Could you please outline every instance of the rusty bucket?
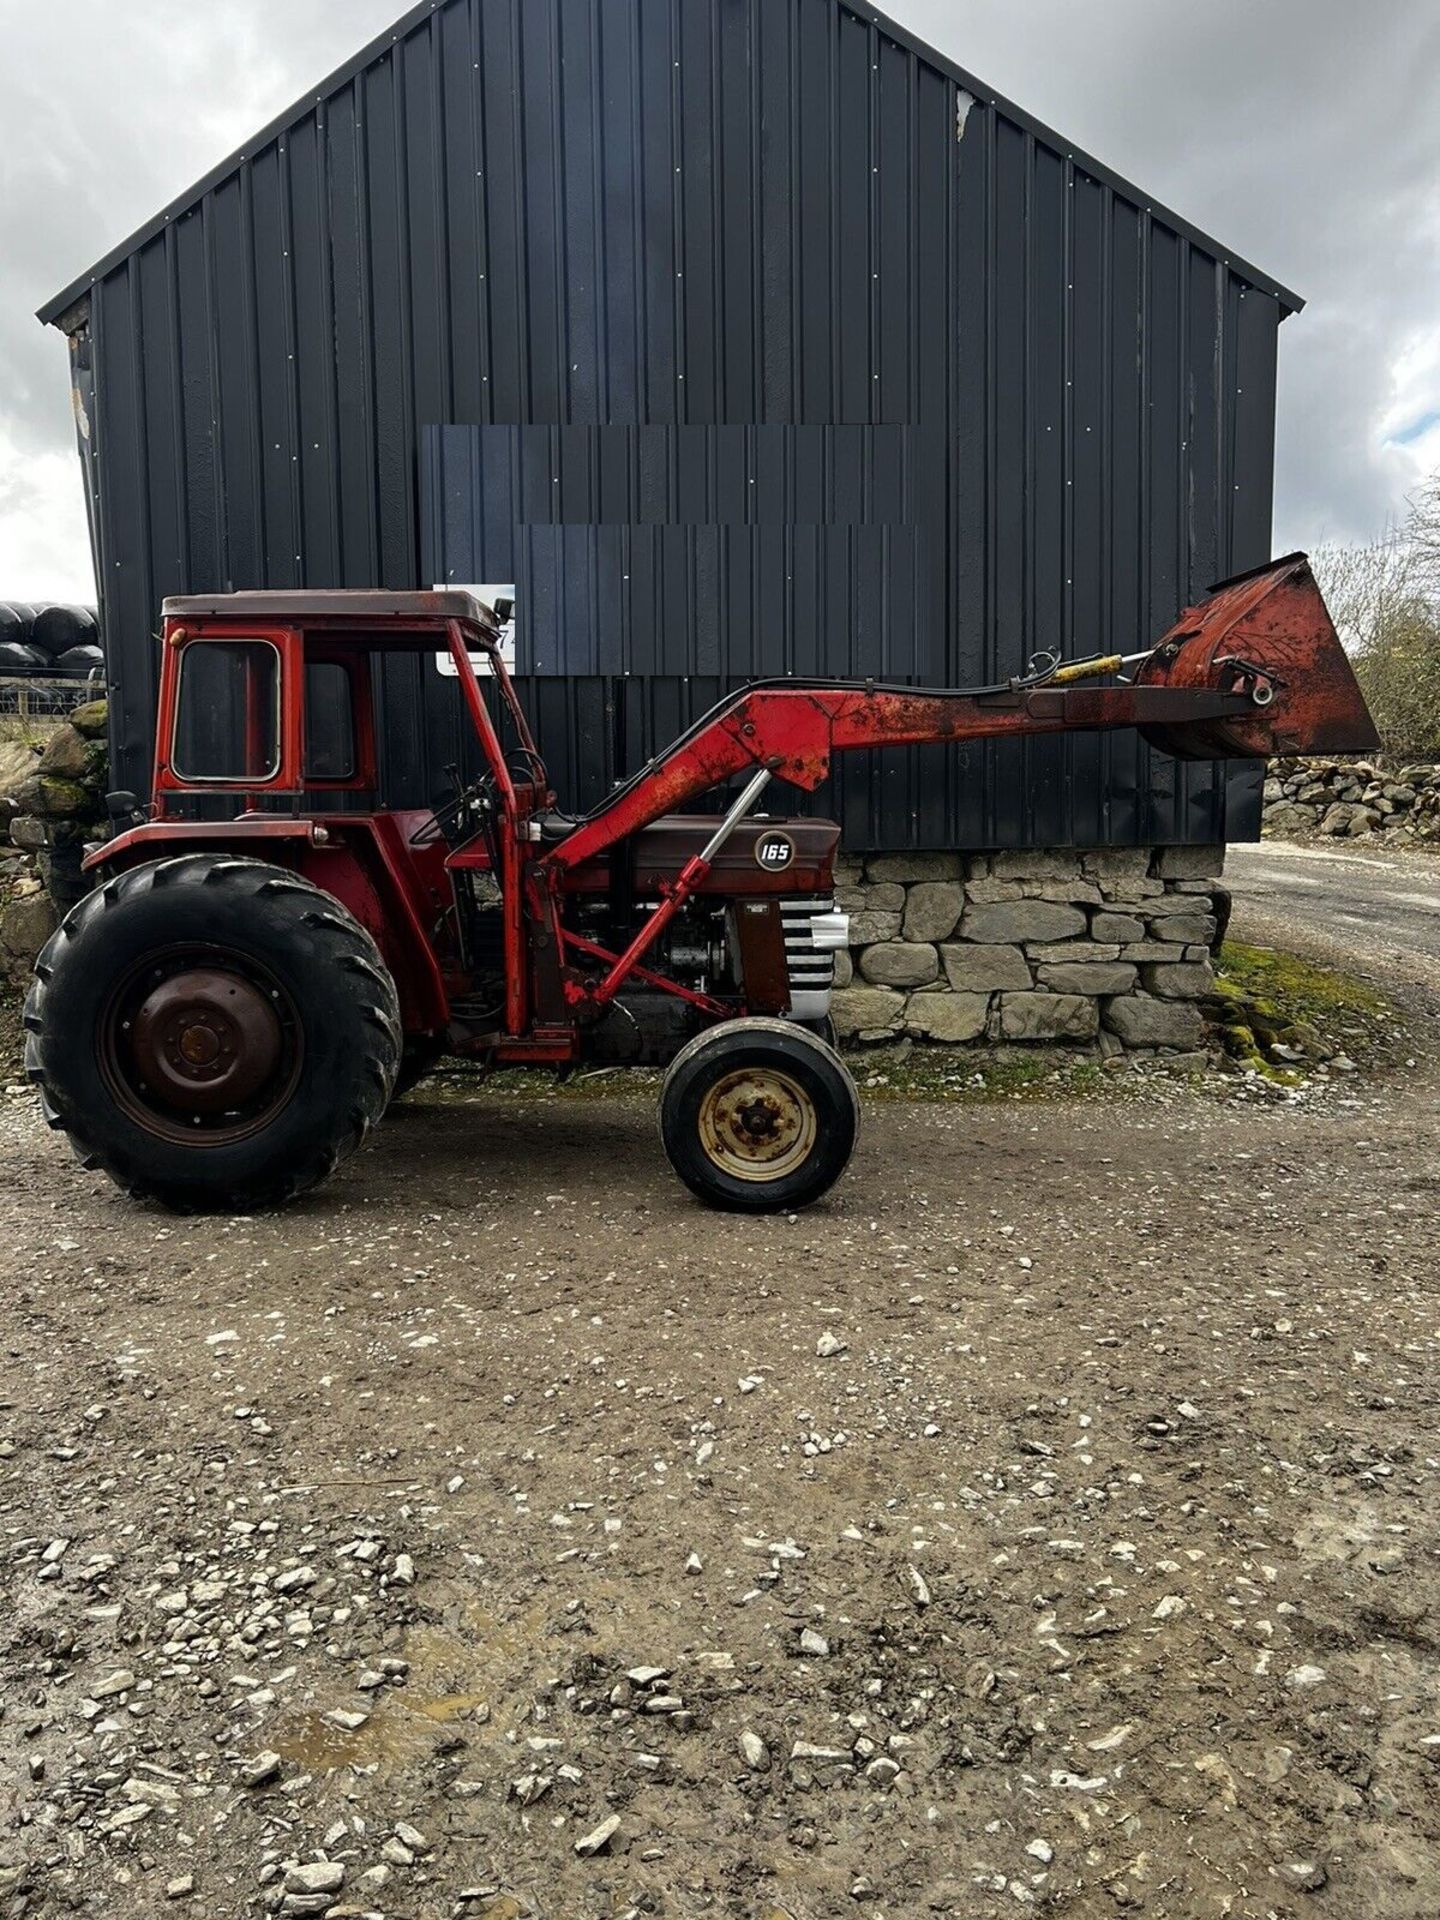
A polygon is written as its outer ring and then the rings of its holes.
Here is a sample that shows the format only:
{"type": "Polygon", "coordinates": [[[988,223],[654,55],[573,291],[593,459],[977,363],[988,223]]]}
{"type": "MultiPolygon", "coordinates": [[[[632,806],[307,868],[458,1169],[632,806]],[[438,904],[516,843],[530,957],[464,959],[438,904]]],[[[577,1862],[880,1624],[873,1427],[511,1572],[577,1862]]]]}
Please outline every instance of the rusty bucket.
{"type": "Polygon", "coordinates": [[[1202,605],[1186,611],[1136,676],[1138,685],[1201,690],[1233,689],[1252,693],[1253,705],[1237,716],[1150,726],[1144,731],[1151,744],[1182,759],[1371,753],[1381,744],[1363,695],[1305,554],[1296,554],[1217,586],[1202,605]]]}

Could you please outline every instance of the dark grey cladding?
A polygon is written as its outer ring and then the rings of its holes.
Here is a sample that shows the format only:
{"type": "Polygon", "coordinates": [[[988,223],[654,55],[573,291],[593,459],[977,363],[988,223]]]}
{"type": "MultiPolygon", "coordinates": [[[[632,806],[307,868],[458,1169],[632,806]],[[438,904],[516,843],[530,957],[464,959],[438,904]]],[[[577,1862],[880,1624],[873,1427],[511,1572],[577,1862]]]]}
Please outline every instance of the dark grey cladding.
{"type": "MultiPolygon", "coordinates": [[[[143,787],[151,743],[157,606],[166,593],[252,586],[412,586],[472,572],[505,528],[522,594],[526,679],[555,769],[576,799],[590,799],[737,676],[818,669],[970,684],[1016,672],[1037,648],[1126,650],[1160,632],[1209,581],[1269,557],[1277,327],[1296,298],[852,0],[441,0],[421,7],[45,309],[72,337],[115,703],[118,784],[143,787]]],[[[833,795],[855,849],[1211,841],[1256,829],[1260,784],[1247,770],[1177,766],[1121,736],[855,761],[833,795]]],[[[383,718],[397,798],[434,796],[459,750],[447,689],[416,668],[393,676],[383,718]]]]}

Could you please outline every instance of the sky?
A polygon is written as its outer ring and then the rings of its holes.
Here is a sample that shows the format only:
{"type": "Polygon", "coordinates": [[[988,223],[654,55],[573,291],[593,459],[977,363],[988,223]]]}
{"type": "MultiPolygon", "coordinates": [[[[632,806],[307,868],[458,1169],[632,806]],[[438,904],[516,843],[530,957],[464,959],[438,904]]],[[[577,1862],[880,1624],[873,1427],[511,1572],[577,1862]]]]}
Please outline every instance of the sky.
{"type": "MultiPolygon", "coordinates": [[[[1374,539],[1403,516],[1407,497],[1440,462],[1440,8],[1431,0],[917,0],[890,0],[881,8],[1018,104],[1310,302],[1282,328],[1275,551],[1374,539]]],[[[0,0],[7,69],[0,137],[0,597],[36,601],[94,598],[79,463],[74,448],[65,341],[34,321],[34,310],[400,15],[404,0],[236,0],[198,9],[191,0],[0,0]]]]}

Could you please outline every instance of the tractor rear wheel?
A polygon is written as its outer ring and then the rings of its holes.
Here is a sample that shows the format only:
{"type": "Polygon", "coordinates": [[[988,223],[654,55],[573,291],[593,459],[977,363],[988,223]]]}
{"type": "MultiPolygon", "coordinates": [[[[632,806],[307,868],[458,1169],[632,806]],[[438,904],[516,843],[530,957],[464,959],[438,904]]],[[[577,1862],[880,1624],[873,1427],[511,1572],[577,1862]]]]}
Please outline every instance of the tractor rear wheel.
{"type": "Polygon", "coordinates": [[[442,1042],[423,1037],[408,1038],[404,1041],[399,1071],[391,1098],[392,1104],[401,1100],[434,1073],[445,1056],[445,1048],[442,1042]]]}
{"type": "Polygon", "coordinates": [[[179,1212],[244,1212],[281,1205],[325,1179],[362,1141],[386,1109],[400,1064],[401,1032],[397,992],[372,939],[337,900],[294,874],[257,861],[193,854],[118,873],[76,906],[41,955],[25,1011],[28,1076],[40,1089],[46,1120],[68,1134],[79,1157],[137,1198],[155,1199],[179,1212]]]}
{"type": "Polygon", "coordinates": [[[728,1211],[747,1213],[793,1211],[819,1200],[843,1174],[859,1136],[859,1103],[853,1079],[833,1049],[809,1030],[781,1020],[754,1018],[715,1027],[689,1044],[671,1065],[662,1092],[660,1121],[665,1150],[679,1178],[706,1204],[728,1211]]]}

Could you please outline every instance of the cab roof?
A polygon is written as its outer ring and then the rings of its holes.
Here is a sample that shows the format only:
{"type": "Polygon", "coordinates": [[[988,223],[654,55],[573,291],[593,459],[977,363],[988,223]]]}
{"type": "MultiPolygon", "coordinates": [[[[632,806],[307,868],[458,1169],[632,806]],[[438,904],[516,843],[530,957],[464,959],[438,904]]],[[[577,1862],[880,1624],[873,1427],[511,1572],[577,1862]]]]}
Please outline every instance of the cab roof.
{"type": "Polygon", "coordinates": [[[499,646],[500,626],[492,609],[472,594],[462,591],[284,590],[170,597],[163,602],[162,613],[167,620],[262,620],[271,624],[369,628],[388,625],[433,628],[458,620],[478,634],[483,644],[499,646]]]}

